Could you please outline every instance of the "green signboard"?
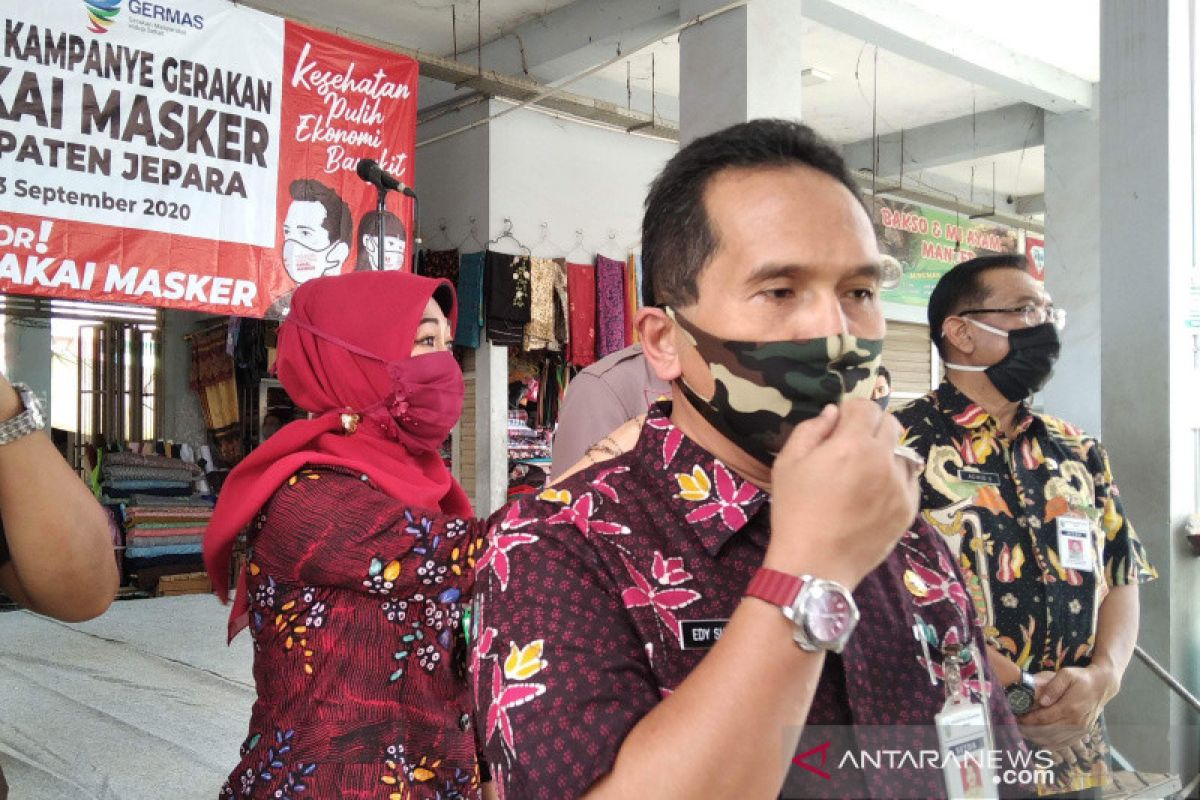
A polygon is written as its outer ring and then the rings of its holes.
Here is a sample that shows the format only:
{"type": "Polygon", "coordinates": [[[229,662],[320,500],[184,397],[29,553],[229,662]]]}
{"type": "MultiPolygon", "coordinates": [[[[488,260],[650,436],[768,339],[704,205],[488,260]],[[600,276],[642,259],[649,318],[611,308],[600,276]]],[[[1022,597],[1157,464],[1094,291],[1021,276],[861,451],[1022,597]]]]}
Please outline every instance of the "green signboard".
{"type": "Polygon", "coordinates": [[[935,284],[953,265],[980,255],[1021,252],[1018,229],[970,219],[963,215],[892,199],[875,197],[869,201],[873,209],[873,219],[881,251],[896,258],[905,272],[900,283],[895,289],[884,291],[882,297],[886,302],[925,307],[935,284]]]}

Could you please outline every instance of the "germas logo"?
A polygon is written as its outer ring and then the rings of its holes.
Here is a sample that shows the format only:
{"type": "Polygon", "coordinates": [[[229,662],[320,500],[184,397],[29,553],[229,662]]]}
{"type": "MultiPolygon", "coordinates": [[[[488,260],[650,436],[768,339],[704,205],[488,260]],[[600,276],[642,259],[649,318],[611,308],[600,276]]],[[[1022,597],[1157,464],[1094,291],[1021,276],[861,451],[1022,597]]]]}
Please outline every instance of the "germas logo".
{"type": "Polygon", "coordinates": [[[120,12],[122,0],[84,0],[90,24],[88,29],[93,33],[104,34],[114,25],[115,19],[120,12]]]}
{"type": "Polygon", "coordinates": [[[200,30],[204,29],[204,19],[202,15],[147,0],[129,0],[128,8],[130,13],[138,17],[157,22],[200,30]]]}

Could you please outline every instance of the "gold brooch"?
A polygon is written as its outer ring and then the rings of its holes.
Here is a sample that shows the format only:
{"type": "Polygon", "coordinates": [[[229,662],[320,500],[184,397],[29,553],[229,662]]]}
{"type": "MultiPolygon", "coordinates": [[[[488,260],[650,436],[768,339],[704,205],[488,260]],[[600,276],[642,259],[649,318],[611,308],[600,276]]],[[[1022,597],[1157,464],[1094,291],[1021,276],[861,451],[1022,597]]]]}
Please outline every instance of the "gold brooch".
{"type": "Polygon", "coordinates": [[[345,433],[352,434],[356,432],[359,422],[359,415],[351,413],[343,413],[340,418],[342,427],[345,433]]]}

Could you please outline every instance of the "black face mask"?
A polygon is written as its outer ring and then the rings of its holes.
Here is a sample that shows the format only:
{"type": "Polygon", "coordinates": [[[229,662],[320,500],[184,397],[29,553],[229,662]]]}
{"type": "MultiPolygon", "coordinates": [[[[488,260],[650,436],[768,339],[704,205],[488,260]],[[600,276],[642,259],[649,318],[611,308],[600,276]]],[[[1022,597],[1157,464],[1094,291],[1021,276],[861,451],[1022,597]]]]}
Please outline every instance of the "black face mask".
{"type": "Polygon", "coordinates": [[[998,391],[1010,402],[1021,402],[1042,389],[1050,377],[1060,352],[1061,346],[1057,328],[1050,322],[1022,329],[1004,331],[970,319],[973,324],[986,331],[1009,338],[1010,351],[1002,360],[988,367],[964,366],[947,363],[945,367],[958,370],[984,372],[998,391]]]}

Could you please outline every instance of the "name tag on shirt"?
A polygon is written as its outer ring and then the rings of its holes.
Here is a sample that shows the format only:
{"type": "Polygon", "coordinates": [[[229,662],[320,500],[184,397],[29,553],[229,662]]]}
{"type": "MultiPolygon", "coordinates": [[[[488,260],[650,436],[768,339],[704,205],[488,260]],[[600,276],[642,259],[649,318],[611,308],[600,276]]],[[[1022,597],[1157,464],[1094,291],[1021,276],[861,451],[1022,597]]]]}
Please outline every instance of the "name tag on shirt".
{"type": "Polygon", "coordinates": [[[1060,516],[1056,518],[1057,528],[1057,547],[1060,563],[1063,568],[1086,572],[1092,572],[1094,568],[1091,521],[1085,518],[1070,516],[1060,516]]]}
{"type": "Polygon", "coordinates": [[[934,717],[939,739],[941,760],[948,797],[958,800],[993,800],[998,797],[997,784],[990,757],[992,751],[990,731],[983,707],[978,703],[960,702],[947,702],[941,712],[934,717]]]}
{"type": "Polygon", "coordinates": [[[960,469],[958,476],[960,480],[972,483],[989,485],[999,487],[1001,484],[1000,476],[992,473],[988,473],[977,470],[967,469],[960,469]]]}
{"type": "Polygon", "coordinates": [[[683,646],[684,650],[697,649],[711,649],[721,637],[728,620],[717,620],[682,620],[680,624],[683,636],[683,646]]]}

